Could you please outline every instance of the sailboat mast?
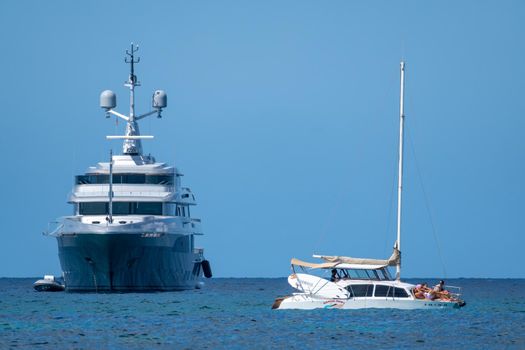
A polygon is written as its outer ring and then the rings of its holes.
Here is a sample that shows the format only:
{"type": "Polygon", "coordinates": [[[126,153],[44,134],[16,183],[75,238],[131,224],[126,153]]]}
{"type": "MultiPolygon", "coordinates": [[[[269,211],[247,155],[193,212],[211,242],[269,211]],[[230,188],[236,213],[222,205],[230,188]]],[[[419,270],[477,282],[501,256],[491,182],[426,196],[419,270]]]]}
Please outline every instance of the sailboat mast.
{"type": "MultiPolygon", "coordinates": [[[[396,247],[399,252],[401,252],[401,247],[400,243],[401,239],[401,230],[402,188],[403,162],[403,148],[404,140],[403,142],[404,120],[404,76],[405,62],[401,60],[400,67],[400,74],[401,78],[400,87],[400,120],[399,143],[399,153],[398,176],[398,192],[397,215],[397,236],[396,247]]],[[[396,266],[396,280],[400,280],[401,261],[399,261],[396,266]]]]}

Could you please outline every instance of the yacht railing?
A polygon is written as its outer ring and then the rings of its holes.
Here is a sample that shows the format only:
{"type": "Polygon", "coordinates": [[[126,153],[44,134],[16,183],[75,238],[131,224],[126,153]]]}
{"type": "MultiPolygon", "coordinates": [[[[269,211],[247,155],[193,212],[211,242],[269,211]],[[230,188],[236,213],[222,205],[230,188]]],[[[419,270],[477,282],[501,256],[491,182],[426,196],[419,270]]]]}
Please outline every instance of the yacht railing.
{"type": "Polygon", "coordinates": [[[202,248],[194,248],[194,253],[196,254],[203,255],[204,251],[204,249],[202,248]]]}
{"type": "MultiPolygon", "coordinates": [[[[151,196],[163,198],[169,196],[173,196],[173,190],[169,189],[168,186],[164,186],[164,188],[160,191],[119,191],[114,189],[115,196],[124,196],[122,197],[131,196],[151,196]],[[169,193],[169,195],[165,195],[164,193],[169,193]]],[[[107,191],[90,191],[88,192],[72,192],[73,195],[77,197],[86,197],[107,196],[107,191]]]]}
{"type": "Polygon", "coordinates": [[[458,299],[461,295],[462,294],[461,291],[462,288],[461,287],[446,285],[444,289],[448,291],[452,297],[458,299]]]}
{"type": "Polygon", "coordinates": [[[48,222],[48,226],[46,231],[45,231],[41,233],[45,236],[53,236],[57,232],[64,227],[64,223],[61,221],[50,221],[52,222],[48,222]],[[52,226],[53,224],[53,228],[52,226]]]}

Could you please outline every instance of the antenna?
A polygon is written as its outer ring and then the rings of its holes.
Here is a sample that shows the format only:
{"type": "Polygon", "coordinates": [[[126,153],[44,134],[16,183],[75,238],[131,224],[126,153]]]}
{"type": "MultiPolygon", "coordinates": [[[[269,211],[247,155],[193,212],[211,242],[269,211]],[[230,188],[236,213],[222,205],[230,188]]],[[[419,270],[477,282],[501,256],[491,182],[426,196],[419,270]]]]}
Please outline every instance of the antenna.
{"type": "Polygon", "coordinates": [[[131,43],[131,48],[130,50],[126,50],[126,54],[130,57],[125,57],[124,60],[125,62],[130,64],[131,71],[130,74],[129,79],[127,83],[132,84],[136,86],[140,86],[140,84],[137,80],[137,78],[134,74],[134,64],[140,62],[140,57],[138,57],[135,61],[134,55],[139,49],[139,45],[134,45],[134,43],[131,43]]]}
{"type": "Polygon", "coordinates": [[[135,98],[134,94],[135,86],[141,86],[135,74],[135,64],[140,62],[140,57],[135,57],[135,53],[139,50],[139,46],[132,43],[130,49],[126,51],[125,63],[130,63],[130,75],[124,86],[129,87],[130,91],[130,111],[128,116],[120,113],[114,110],[116,106],[116,96],[111,90],[104,90],[100,96],[100,107],[106,110],[106,117],[109,117],[111,114],[126,121],[126,134],[122,136],[108,136],[107,139],[115,139],[117,138],[124,139],[123,148],[123,153],[127,155],[142,155],[142,148],[141,139],[153,138],[153,136],[145,136],[140,135],[139,127],[137,121],[151,115],[156,114],[158,118],[161,118],[162,109],[167,107],[167,96],[165,92],[161,90],[155,91],[152,98],[152,104],[153,110],[149,112],[139,115],[135,115],[135,98]]]}

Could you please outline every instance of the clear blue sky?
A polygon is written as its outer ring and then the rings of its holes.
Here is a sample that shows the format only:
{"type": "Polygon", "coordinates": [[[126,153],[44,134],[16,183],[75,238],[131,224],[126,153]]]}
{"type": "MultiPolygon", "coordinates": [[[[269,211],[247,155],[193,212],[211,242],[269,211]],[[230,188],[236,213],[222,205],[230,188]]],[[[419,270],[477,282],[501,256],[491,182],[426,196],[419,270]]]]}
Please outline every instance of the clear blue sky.
{"type": "Polygon", "coordinates": [[[126,111],[127,91],[122,85],[129,71],[122,58],[131,41],[141,44],[137,74],[143,85],[138,90],[137,105],[139,112],[147,111],[153,89],[166,89],[170,103],[162,119],[144,120],[141,132],[156,135],[153,141],[144,141],[144,150],[184,171],[184,183],[194,190],[200,205],[192,212],[202,218],[206,235],[198,239],[218,277],[287,276],[291,257],[309,259],[312,253],[387,258],[395,237],[395,196],[393,192],[397,162],[399,60],[407,60],[406,107],[407,140],[403,238],[403,276],[490,277],[525,277],[522,266],[525,243],[525,2],[513,1],[111,1],[106,2],[36,1],[2,1],[0,5],[0,60],[2,227],[0,234],[0,276],[40,276],[46,273],[60,274],[56,241],[41,235],[49,221],[72,212],[66,201],[75,174],[108,157],[109,147],[120,152],[120,143],[105,141],[105,135],[122,132],[123,124],[105,118],[98,105],[98,95],[106,88],[117,92],[121,111],[126,111]],[[417,171],[414,150],[436,232],[435,239],[417,171]]]}

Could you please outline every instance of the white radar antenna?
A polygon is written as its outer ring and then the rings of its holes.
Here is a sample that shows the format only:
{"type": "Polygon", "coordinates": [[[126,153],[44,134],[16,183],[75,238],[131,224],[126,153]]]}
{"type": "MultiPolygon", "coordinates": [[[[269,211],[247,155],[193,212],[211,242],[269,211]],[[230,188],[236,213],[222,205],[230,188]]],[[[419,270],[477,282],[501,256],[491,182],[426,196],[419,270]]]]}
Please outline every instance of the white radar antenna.
{"type": "Polygon", "coordinates": [[[131,43],[131,49],[126,51],[127,57],[124,58],[125,62],[130,64],[131,71],[128,80],[123,85],[130,88],[130,108],[129,117],[114,110],[116,106],[116,94],[109,90],[103,91],[100,96],[100,107],[106,110],[106,117],[109,118],[111,114],[126,121],[127,123],[125,135],[111,136],[107,136],[107,139],[124,139],[123,148],[123,154],[128,155],[142,155],[142,148],[141,139],[152,139],[154,136],[140,135],[139,129],[137,121],[151,115],[156,114],[158,118],[161,118],[162,109],[167,106],[167,94],[162,90],[158,90],[154,92],[152,99],[152,104],[153,110],[141,115],[135,115],[135,103],[134,92],[135,86],[141,86],[134,72],[134,64],[140,62],[140,57],[135,58],[135,54],[140,47],[131,43]]]}

